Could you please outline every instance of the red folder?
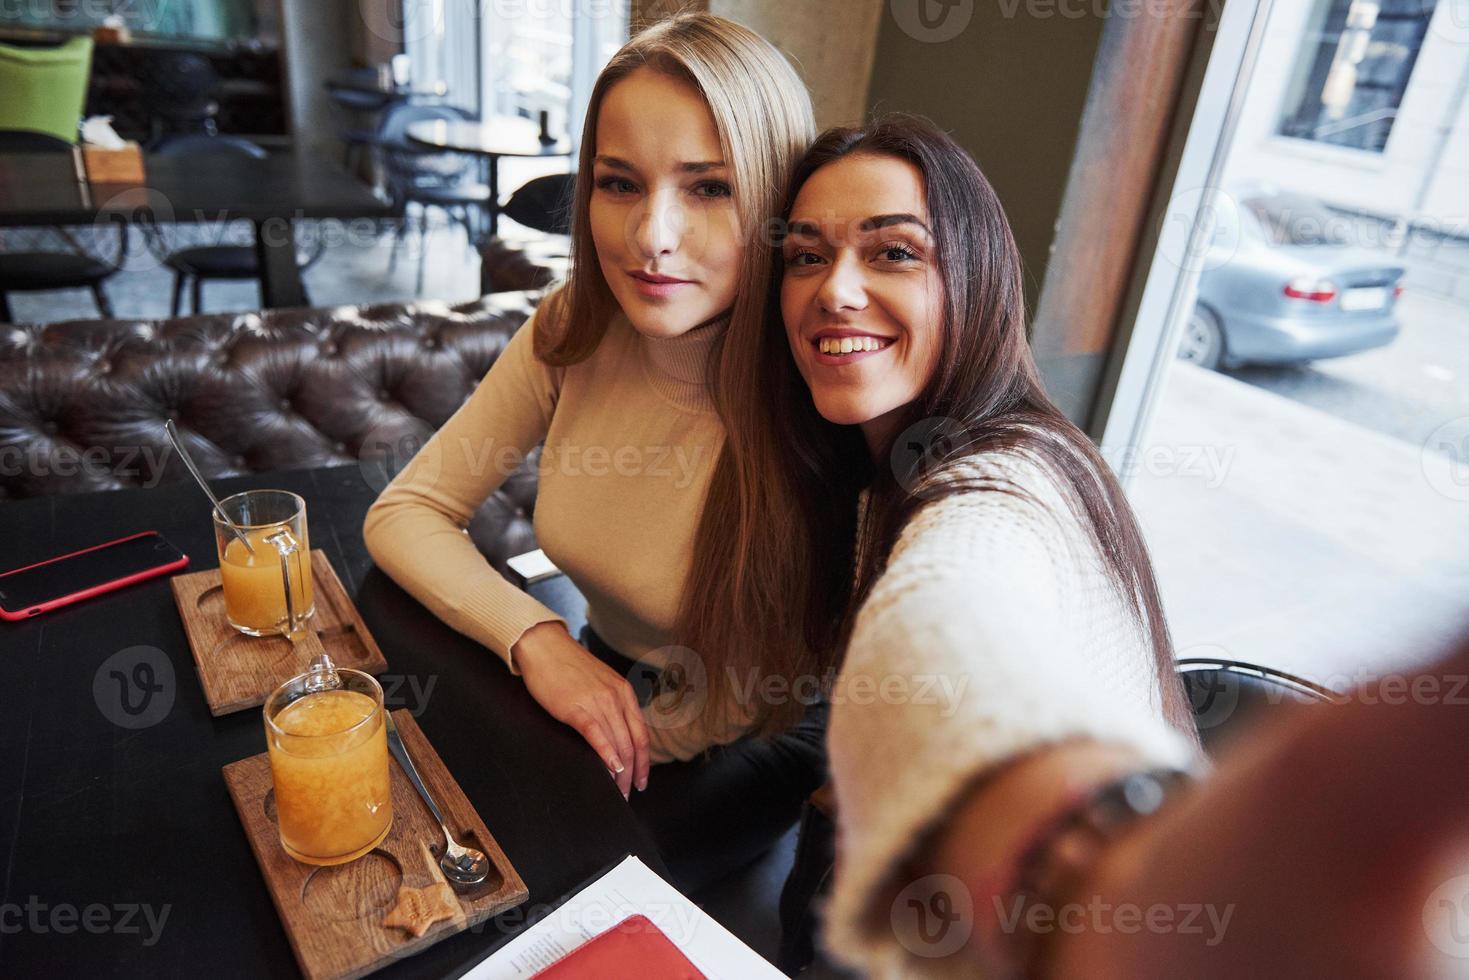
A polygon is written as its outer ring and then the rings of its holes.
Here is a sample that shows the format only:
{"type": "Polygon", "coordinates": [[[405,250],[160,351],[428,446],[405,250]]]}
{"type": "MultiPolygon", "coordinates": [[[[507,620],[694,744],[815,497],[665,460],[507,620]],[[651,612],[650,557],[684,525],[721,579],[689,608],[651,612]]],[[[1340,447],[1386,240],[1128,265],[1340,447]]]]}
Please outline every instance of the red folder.
{"type": "Polygon", "coordinates": [[[707,980],[664,933],[644,915],[638,914],[627,918],[582,945],[550,966],[534,975],[533,980],[625,980],[631,976],[642,980],[707,980]]]}

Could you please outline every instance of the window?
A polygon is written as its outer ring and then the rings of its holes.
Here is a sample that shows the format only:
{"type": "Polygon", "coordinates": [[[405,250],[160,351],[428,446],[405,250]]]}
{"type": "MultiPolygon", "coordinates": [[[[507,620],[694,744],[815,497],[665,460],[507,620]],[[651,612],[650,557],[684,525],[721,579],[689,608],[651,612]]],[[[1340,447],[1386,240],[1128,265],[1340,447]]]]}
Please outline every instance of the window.
{"type": "Polygon", "coordinates": [[[210,0],[206,2],[180,3],[163,0],[156,2],[131,2],[127,0],[107,0],[103,2],[80,2],[74,0],[22,0],[22,2],[0,3],[0,24],[47,29],[62,29],[68,33],[86,31],[100,25],[109,17],[118,17],[134,34],[204,41],[226,41],[252,39],[262,34],[278,35],[279,8],[267,0],[210,0]]]}
{"type": "Polygon", "coordinates": [[[487,7],[483,25],[483,98],[489,112],[538,119],[541,112],[546,112],[551,133],[569,135],[574,144],[579,141],[581,123],[596,75],[628,37],[628,17],[626,0],[580,0],[573,2],[526,4],[512,16],[487,7]]]}
{"type": "Polygon", "coordinates": [[[1321,0],[1298,50],[1296,76],[1278,131],[1283,135],[1380,153],[1385,148],[1435,6],[1422,0],[1321,0]]]}
{"type": "Polygon", "coordinates": [[[1146,536],[1179,656],[1239,660],[1300,674],[1334,689],[1406,669],[1447,650],[1469,620],[1469,275],[1407,248],[1388,228],[1459,227],[1457,198],[1417,191],[1437,183],[1458,189],[1468,117],[1469,47],[1437,28],[1424,34],[1394,4],[1266,0],[1225,3],[1176,171],[1159,182],[1164,208],[1111,400],[1105,403],[1104,453],[1125,480],[1146,536]],[[1315,120],[1297,135],[1369,151],[1382,151],[1393,117],[1353,128],[1343,125],[1376,107],[1396,109],[1410,69],[1415,89],[1440,93],[1409,106],[1399,144],[1364,168],[1354,154],[1303,152],[1280,134],[1280,106],[1303,108],[1286,118],[1315,120]],[[1326,102],[1341,108],[1338,128],[1325,137],[1326,102]],[[1348,93],[1347,100],[1302,98],[1302,91],[1348,93]],[[1369,101],[1394,79],[1388,103],[1369,101]],[[1292,65],[1316,80],[1304,89],[1292,65]]]}

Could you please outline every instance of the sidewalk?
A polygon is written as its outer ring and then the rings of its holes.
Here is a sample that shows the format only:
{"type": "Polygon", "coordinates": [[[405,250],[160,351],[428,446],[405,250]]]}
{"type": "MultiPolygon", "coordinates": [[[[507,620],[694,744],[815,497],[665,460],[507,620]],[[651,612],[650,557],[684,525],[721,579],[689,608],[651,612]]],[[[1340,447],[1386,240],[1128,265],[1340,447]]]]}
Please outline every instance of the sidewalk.
{"type": "Polygon", "coordinates": [[[1425,473],[1423,448],[1374,432],[1217,373],[1178,363],[1167,378],[1143,460],[1128,490],[1151,546],[1179,656],[1217,656],[1277,667],[1337,687],[1433,658],[1469,627],[1469,501],[1439,491],[1425,473]],[[1212,459],[1213,467],[1189,466],[1189,459],[1212,459]]]}

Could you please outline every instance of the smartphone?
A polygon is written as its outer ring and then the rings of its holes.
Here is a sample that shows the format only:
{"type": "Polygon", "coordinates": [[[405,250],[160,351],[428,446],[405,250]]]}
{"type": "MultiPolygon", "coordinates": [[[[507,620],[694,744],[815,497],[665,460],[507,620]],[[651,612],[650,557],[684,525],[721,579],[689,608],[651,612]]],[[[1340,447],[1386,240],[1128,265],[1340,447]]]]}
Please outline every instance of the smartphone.
{"type": "Polygon", "coordinates": [[[188,557],[156,531],[145,531],[0,574],[0,619],[17,621],[134,583],[184,569],[188,563],[188,557]]]}

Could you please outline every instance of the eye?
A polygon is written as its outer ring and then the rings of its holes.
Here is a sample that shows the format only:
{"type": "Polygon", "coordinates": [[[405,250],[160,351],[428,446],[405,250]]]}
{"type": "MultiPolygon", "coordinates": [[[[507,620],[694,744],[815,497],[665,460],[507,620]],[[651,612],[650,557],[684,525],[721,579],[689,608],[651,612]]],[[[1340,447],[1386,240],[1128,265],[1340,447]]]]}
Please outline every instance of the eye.
{"type": "Polygon", "coordinates": [[[714,199],[732,197],[732,189],[729,184],[722,181],[711,181],[700,182],[694,189],[696,196],[714,199]]]}
{"type": "Polygon", "coordinates": [[[597,188],[613,194],[620,194],[635,193],[636,185],[625,178],[614,176],[604,176],[596,180],[595,184],[597,188]]]}
{"type": "Polygon", "coordinates": [[[904,263],[919,259],[918,254],[911,248],[905,244],[899,243],[890,243],[882,246],[878,252],[878,257],[884,260],[899,263],[904,263]]]}
{"type": "Polygon", "coordinates": [[[816,264],[821,261],[821,256],[813,250],[802,248],[797,248],[785,262],[789,267],[807,267],[816,264]]]}

